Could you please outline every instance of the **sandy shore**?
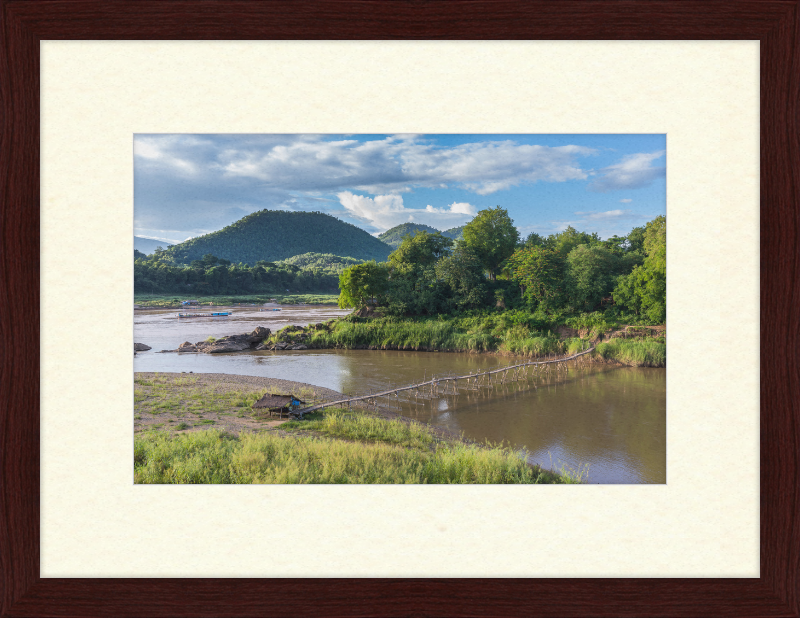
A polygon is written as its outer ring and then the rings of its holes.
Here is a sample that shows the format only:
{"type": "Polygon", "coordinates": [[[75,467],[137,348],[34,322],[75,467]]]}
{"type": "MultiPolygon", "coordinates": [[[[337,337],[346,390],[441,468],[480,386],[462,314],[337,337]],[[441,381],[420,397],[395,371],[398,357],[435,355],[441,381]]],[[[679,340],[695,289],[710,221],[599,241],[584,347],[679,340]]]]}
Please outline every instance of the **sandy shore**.
{"type": "Polygon", "coordinates": [[[243,393],[263,395],[268,392],[301,396],[304,400],[318,402],[342,399],[345,395],[331,389],[305,383],[273,378],[215,373],[135,372],[134,377],[135,394],[134,411],[134,432],[150,429],[174,430],[182,423],[188,426],[181,431],[194,431],[213,428],[237,434],[243,431],[260,431],[273,428],[289,419],[284,416],[282,421],[278,417],[252,418],[250,406],[242,407],[234,405],[235,395],[243,393]],[[173,404],[169,407],[164,406],[165,402],[173,404]]]}
{"type": "MultiPolygon", "coordinates": [[[[282,420],[276,416],[272,417],[252,418],[250,407],[227,406],[223,403],[211,403],[216,399],[223,402],[225,394],[273,392],[298,395],[310,404],[345,399],[347,395],[334,390],[301,382],[273,378],[215,373],[135,372],[134,432],[150,429],[174,431],[181,422],[189,426],[181,431],[196,431],[214,428],[236,434],[243,431],[254,432],[277,429],[280,424],[289,420],[285,415],[282,420]],[[158,406],[166,400],[172,400],[177,404],[173,409],[165,409],[158,406]],[[157,394],[149,383],[156,381],[160,390],[157,394]],[[201,400],[198,404],[198,394],[201,400]]],[[[367,406],[370,412],[382,418],[410,423],[416,422],[383,406],[367,406]]],[[[455,440],[470,444],[479,444],[442,428],[427,425],[433,434],[443,440],[455,440]]]]}

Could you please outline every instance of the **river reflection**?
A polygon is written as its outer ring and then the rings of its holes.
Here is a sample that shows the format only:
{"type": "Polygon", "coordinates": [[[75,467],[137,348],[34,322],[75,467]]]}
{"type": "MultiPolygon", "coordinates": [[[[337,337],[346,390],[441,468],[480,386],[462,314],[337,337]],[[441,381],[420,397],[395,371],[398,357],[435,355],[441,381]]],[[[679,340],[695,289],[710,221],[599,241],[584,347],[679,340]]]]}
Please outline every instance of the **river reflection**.
{"type": "MultiPolygon", "coordinates": [[[[528,451],[531,461],[558,468],[563,464],[575,468],[588,465],[590,483],[666,483],[666,372],[662,369],[636,368],[611,368],[600,364],[553,373],[469,391],[460,385],[458,394],[392,403],[401,414],[459,433],[478,441],[503,442],[528,451]]],[[[280,324],[324,321],[339,310],[319,308],[302,308],[296,312],[267,316],[243,312],[241,319],[219,325],[206,318],[210,325],[170,323],[163,319],[142,319],[137,316],[135,340],[153,346],[154,351],[137,354],[134,363],[135,371],[226,373],[272,377],[311,383],[352,395],[373,392],[429,379],[433,375],[460,375],[509,365],[510,359],[488,355],[390,351],[350,351],[316,350],[289,352],[246,352],[234,354],[155,354],[155,349],[175,349],[182,341],[198,341],[210,335],[217,336],[244,332],[262,324],[274,330],[280,324]]]]}

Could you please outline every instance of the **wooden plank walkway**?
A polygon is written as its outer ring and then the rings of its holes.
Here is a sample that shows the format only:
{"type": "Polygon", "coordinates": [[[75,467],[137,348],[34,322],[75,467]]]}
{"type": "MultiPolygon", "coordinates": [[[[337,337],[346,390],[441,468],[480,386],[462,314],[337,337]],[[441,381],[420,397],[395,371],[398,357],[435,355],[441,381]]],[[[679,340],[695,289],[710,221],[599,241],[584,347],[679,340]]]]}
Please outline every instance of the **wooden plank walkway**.
{"type": "Polygon", "coordinates": [[[309,407],[292,411],[292,415],[302,418],[304,414],[329,407],[340,407],[345,405],[350,406],[353,402],[380,398],[396,395],[401,392],[422,388],[428,386],[435,388],[441,383],[462,380],[473,380],[480,377],[493,375],[528,366],[554,364],[570,361],[593,351],[596,347],[592,347],[571,356],[543,361],[532,361],[504,367],[496,370],[458,376],[452,376],[438,377],[421,383],[395,388],[381,392],[344,399],[336,401],[322,403],[309,407]]]}

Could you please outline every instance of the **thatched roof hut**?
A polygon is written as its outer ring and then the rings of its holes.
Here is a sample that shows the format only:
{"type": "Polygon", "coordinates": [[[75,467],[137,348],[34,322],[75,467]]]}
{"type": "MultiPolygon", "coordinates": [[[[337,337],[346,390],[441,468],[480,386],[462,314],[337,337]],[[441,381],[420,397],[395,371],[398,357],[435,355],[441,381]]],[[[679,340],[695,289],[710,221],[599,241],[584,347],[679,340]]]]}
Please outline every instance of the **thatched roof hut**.
{"type": "Polygon", "coordinates": [[[272,413],[277,412],[281,414],[285,411],[288,412],[293,408],[305,403],[304,401],[293,395],[277,395],[267,393],[252,405],[253,409],[258,409],[272,413]]]}

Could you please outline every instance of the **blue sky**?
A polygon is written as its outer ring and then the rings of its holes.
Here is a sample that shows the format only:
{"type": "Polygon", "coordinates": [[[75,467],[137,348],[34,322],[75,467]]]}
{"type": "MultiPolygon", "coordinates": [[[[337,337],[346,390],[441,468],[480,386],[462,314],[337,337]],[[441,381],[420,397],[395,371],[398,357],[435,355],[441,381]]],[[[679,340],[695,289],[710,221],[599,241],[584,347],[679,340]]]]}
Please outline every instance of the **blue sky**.
{"type": "Polygon", "coordinates": [[[666,135],[545,135],[523,134],[433,135],[232,134],[138,134],[134,136],[134,234],[174,243],[215,231],[261,209],[324,212],[376,234],[406,221],[420,222],[441,230],[465,224],[480,210],[500,206],[508,210],[523,238],[533,231],[546,236],[571,225],[581,231],[596,232],[603,238],[625,233],[666,212],[666,135]]]}

